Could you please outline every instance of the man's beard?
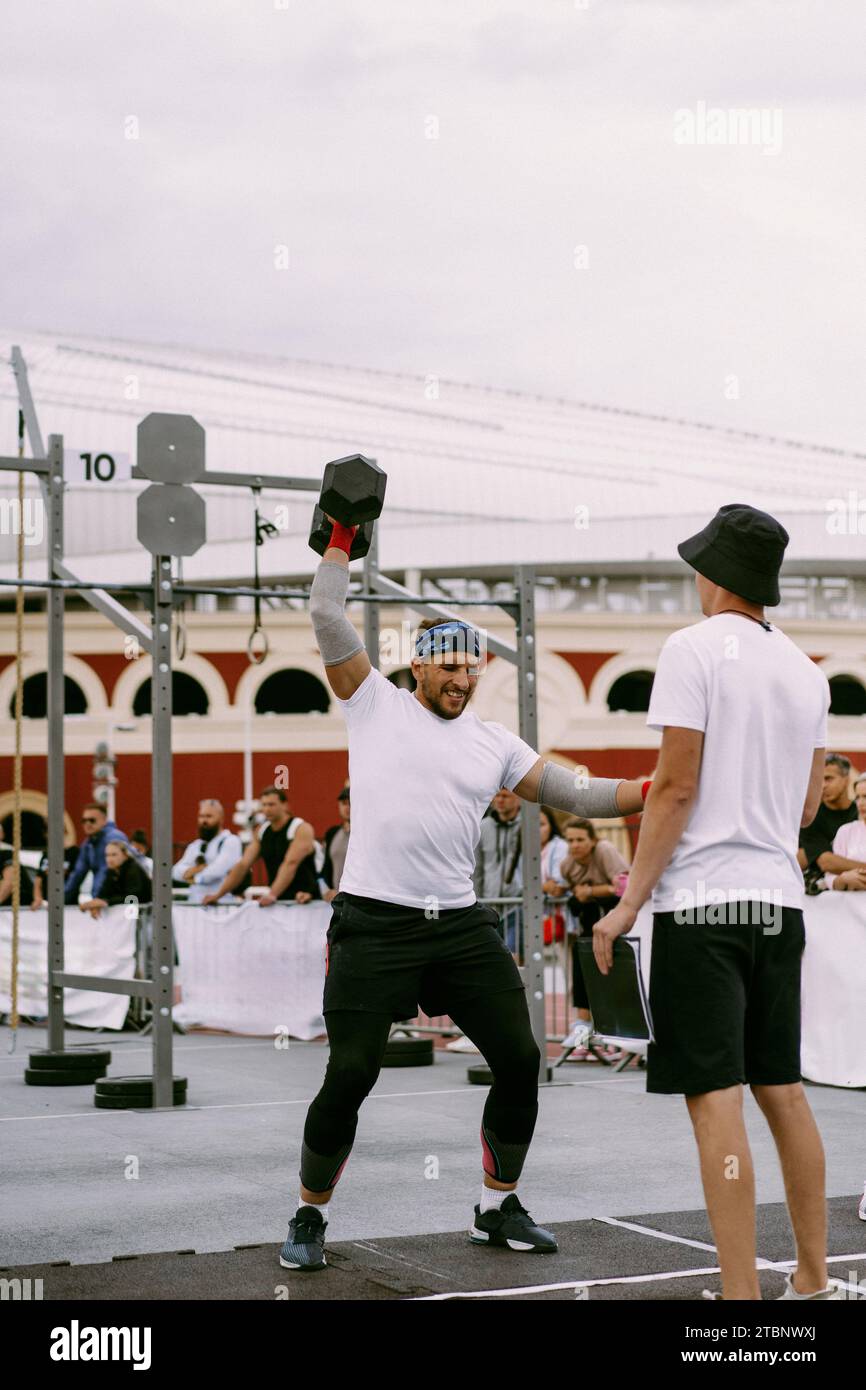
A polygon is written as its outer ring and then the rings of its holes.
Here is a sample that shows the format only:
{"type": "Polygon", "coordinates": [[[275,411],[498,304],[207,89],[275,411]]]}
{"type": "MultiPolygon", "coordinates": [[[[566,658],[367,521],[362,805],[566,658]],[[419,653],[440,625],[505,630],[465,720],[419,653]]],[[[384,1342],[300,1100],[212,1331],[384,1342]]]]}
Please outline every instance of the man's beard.
{"type": "Polygon", "coordinates": [[[218,833],[219,827],[214,825],[204,825],[200,823],[198,828],[200,838],[206,841],[212,840],[218,833]]]}
{"type": "Polygon", "coordinates": [[[474,693],[471,688],[466,692],[460,692],[463,698],[458,708],[451,708],[445,701],[444,691],[437,692],[427,687],[431,684],[425,680],[422,684],[422,691],[436,714],[443,719],[452,720],[460,716],[466,708],[474,693]]]}

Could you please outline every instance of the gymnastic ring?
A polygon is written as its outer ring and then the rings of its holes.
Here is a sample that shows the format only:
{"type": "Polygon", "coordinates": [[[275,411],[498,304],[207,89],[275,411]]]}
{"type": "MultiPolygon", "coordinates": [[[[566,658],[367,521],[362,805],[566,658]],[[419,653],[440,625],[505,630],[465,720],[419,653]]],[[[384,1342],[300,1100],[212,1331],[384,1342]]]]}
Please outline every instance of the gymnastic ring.
{"type": "Polygon", "coordinates": [[[263,664],[269,653],[269,643],[267,635],[264,629],[256,626],[251,632],[247,642],[247,652],[250,663],[256,665],[263,664]],[[257,636],[261,638],[261,650],[257,652],[255,646],[257,636]]]}

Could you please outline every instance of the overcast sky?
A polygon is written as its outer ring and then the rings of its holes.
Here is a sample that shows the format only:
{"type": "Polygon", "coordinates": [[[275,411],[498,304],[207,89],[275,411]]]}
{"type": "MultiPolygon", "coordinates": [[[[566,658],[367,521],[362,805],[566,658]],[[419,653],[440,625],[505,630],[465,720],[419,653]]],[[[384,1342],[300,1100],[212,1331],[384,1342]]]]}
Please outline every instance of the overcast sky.
{"type": "Polygon", "coordinates": [[[860,449],[866,447],[863,330],[866,284],[865,6],[856,0],[370,0],[85,0],[38,0],[5,9],[2,32],[5,325],[282,354],[492,384],[764,430],[860,449]],[[704,108],[764,113],[745,144],[730,119],[700,115],[704,108]],[[724,143],[698,143],[710,119],[724,143]]]}

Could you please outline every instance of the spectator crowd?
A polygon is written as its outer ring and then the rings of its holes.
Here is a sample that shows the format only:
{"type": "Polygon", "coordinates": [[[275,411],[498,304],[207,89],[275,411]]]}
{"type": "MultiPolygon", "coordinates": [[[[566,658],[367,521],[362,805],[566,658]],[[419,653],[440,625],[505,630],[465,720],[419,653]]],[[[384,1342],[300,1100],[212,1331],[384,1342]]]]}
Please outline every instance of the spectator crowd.
{"type": "MultiPolygon", "coordinates": [[[[260,793],[258,814],[252,820],[246,846],[240,835],[226,827],[223,803],[208,797],[198,804],[196,834],[171,870],[176,899],[206,905],[236,901],[252,887],[253,867],[260,860],[267,884],[250,890],[261,908],[280,902],[330,901],[337,893],[347,851],[350,826],[350,794],[347,782],[336,797],[336,821],[318,842],[310,823],[292,814],[286,791],[273,785],[260,793]]],[[[104,908],[128,903],[147,904],[152,900],[153,863],[145,830],[137,830],[128,836],[96,801],[81,808],[82,840],[64,850],[64,900],[97,918],[104,908]]],[[[42,854],[37,865],[19,863],[19,905],[34,909],[44,906],[47,853],[42,854]]],[[[0,906],[11,904],[14,896],[12,847],[0,843],[0,906]]]]}
{"type": "MultiPolygon", "coordinates": [[[[350,791],[348,779],[336,795],[336,819],[318,840],[310,822],[293,813],[285,790],[272,785],[263,789],[246,839],[226,826],[224,806],[215,798],[205,798],[198,805],[196,833],[172,868],[176,898],[207,906],[253,895],[263,909],[277,902],[331,901],[339,889],[350,836],[350,791]],[[267,885],[251,888],[256,862],[263,867],[267,885]]],[[[540,806],[541,876],[548,912],[545,922],[545,944],[585,933],[623,895],[629,867],[620,850],[588,819],[568,818],[540,806]]],[[[855,775],[846,756],[831,752],[826,755],[822,803],[813,823],[801,831],[798,852],[806,893],[866,890],[866,775],[855,775]]],[[[151,902],[153,865],[145,830],[138,829],[128,836],[97,802],[90,802],[81,809],[82,840],[65,850],[65,901],[97,917],[103,908],[132,901],[151,902]]],[[[495,796],[481,825],[473,883],[478,898],[496,900],[506,944],[522,960],[523,952],[521,800],[504,787],[495,796]]],[[[19,866],[20,905],[34,909],[44,905],[47,857],[44,853],[37,867],[19,866]]],[[[12,849],[0,842],[0,906],[10,904],[13,894],[12,849]]],[[[576,983],[575,1005],[586,1008],[576,983]]]]}
{"type": "MultiPolygon", "coordinates": [[[[277,903],[330,902],[339,891],[351,830],[349,780],[337,792],[335,820],[318,840],[310,822],[293,813],[286,791],[273,785],[263,788],[245,836],[226,826],[224,806],[215,798],[205,798],[198,804],[196,832],[171,870],[175,899],[207,907],[252,897],[263,910],[277,903]],[[267,883],[253,887],[254,874],[267,883]]],[[[540,806],[541,882],[545,900],[544,941],[571,980],[571,1000],[576,1022],[564,1043],[574,1061],[595,1061],[600,1051],[586,1046],[593,1025],[577,942],[623,896],[629,865],[621,850],[591,820],[569,817],[540,806]]],[[[801,831],[797,856],[807,894],[866,891],[866,775],[856,776],[847,757],[833,752],[826,754],[822,803],[813,823],[801,831]]],[[[96,801],[81,808],[82,841],[64,849],[64,901],[97,919],[105,908],[151,903],[153,863],[144,829],[127,835],[96,801]]],[[[499,914],[503,939],[522,965],[524,956],[523,880],[521,799],[504,787],[497,792],[482,823],[473,878],[477,898],[492,900],[499,914]]],[[[44,906],[47,854],[35,866],[19,865],[19,903],[32,910],[44,906]]],[[[0,843],[0,908],[13,899],[13,854],[10,846],[0,843]]],[[[458,1051],[477,1051],[468,1040],[459,1038],[449,1046],[458,1051]]]]}

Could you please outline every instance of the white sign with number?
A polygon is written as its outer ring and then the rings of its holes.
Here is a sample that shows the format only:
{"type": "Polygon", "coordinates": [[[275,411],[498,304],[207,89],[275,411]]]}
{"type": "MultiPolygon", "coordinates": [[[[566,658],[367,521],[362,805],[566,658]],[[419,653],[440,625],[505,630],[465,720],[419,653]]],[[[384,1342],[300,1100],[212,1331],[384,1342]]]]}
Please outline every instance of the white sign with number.
{"type": "Polygon", "coordinates": [[[65,447],[64,452],[64,476],[66,481],[77,484],[83,483],[96,485],[131,480],[132,461],[131,455],[127,452],[93,448],[75,448],[65,447]]]}

